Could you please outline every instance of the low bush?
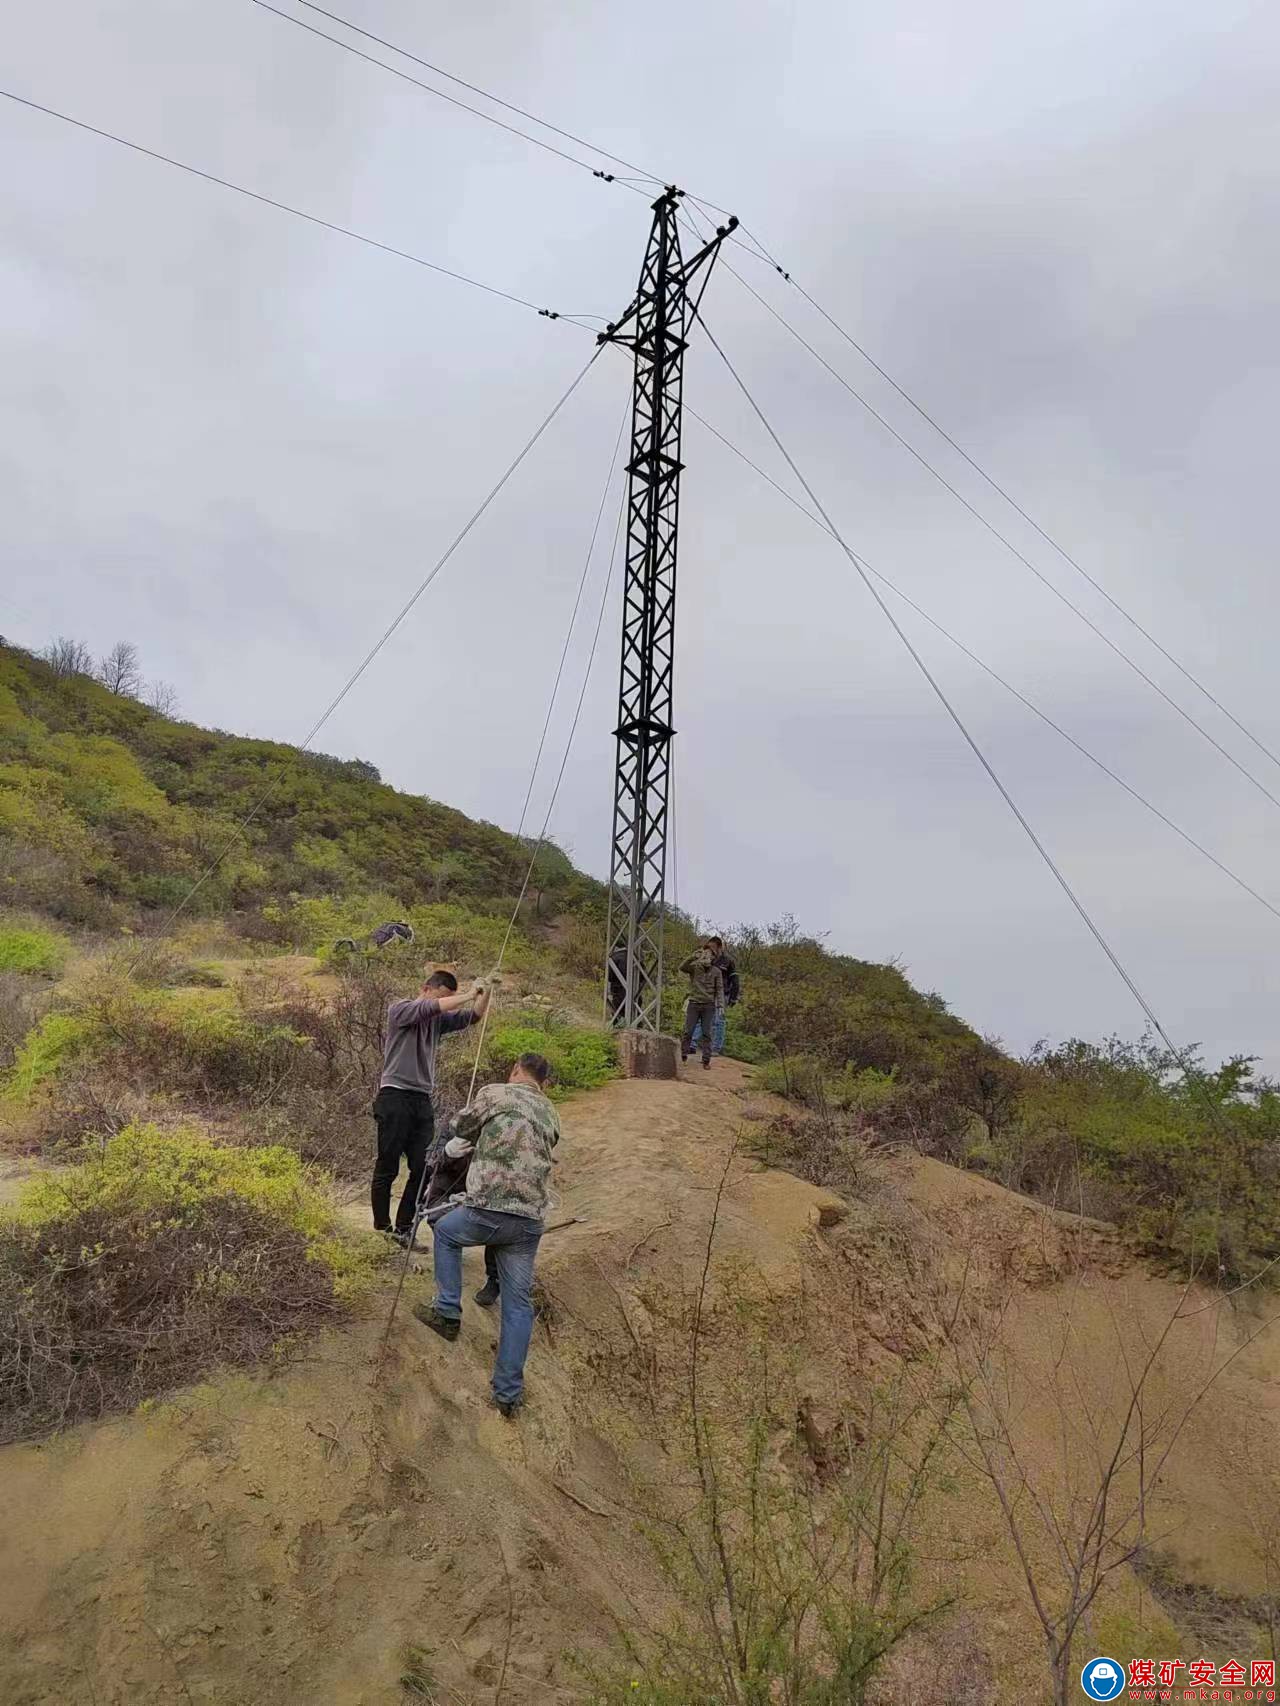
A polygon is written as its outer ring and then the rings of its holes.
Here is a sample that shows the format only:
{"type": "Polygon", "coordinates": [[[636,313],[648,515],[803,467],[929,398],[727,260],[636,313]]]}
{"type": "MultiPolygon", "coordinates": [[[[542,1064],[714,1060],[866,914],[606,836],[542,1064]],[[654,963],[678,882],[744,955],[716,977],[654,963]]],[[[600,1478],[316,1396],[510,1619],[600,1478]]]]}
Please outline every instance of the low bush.
{"type": "Polygon", "coordinates": [[[108,967],[80,991],[65,1009],[46,1014],[18,1050],[7,1089],[20,1102],[30,1103],[42,1086],[54,1091],[58,1077],[70,1068],[92,1072],[98,1090],[107,1100],[114,1085],[178,1096],[189,1106],[251,1098],[262,1093],[289,1067],[292,1056],[306,1044],[284,1024],[256,1021],[228,997],[213,993],[142,988],[108,967]]]}
{"type": "Polygon", "coordinates": [[[66,963],[69,947],[65,939],[47,928],[33,924],[27,925],[0,922],[0,972],[14,972],[51,977],[59,976],[66,963]]]}
{"type": "Polygon", "coordinates": [[[16,1209],[0,1219],[0,1441],[27,1437],[133,1406],[224,1364],[244,1364],[279,1350],[329,1319],[373,1277],[380,1255],[370,1242],[341,1233],[324,1192],[307,1176],[297,1156],[278,1148],[251,1150],[217,1147],[195,1132],[163,1132],[132,1125],[73,1166],[31,1182],[16,1209]]]}
{"type": "Polygon", "coordinates": [[[536,1020],[498,1026],[489,1031],[482,1071],[489,1079],[505,1078],[520,1055],[531,1051],[543,1055],[551,1065],[552,1081],[548,1091],[555,1100],[573,1091],[598,1087],[618,1075],[617,1043],[611,1034],[553,1021],[544,1024],[536,1020]]]}
{"type": "Polygon", "coordinates": [[[822,1113],[806,1111],[782,1114],[769,1121],[751,1140],[751,1149],[766,1166],[781,1167],[812,1183],[851,1197],[867,1197],[876,1181],[869,1146],[857,1120],[828,1110],[822,1113]]]}
{"type": "Polygon", "coordinates": [[[26,974],[11,972],[0,972],[0,1095],[6,1080],[12,1072],[17,1053],[25,1040],[33,1023],[36,992],[39,987],[26,974]]]}

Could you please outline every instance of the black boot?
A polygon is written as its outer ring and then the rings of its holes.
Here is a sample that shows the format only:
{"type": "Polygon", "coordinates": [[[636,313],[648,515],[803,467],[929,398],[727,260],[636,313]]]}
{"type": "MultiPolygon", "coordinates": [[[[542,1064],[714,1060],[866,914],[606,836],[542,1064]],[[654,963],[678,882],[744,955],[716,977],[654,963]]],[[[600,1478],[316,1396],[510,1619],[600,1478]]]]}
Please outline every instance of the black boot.
{"type": "Polygon", "coordinates": [[[420,1304],[414,1306],[413,1313],[418,1320],[448,1342],[453,1342],[458,1339],[461,1325],[459,1320],[441,1315],[431,1306],[420,1304]]]}
{"type": "Polygon", "coordinates": [[[486,1279],[485,1285],[473,1294],[475,1303],[484,1308],[491,1308],[500,1298],[500,1288],[497,1280],[491,1277],[486,1279]]]}

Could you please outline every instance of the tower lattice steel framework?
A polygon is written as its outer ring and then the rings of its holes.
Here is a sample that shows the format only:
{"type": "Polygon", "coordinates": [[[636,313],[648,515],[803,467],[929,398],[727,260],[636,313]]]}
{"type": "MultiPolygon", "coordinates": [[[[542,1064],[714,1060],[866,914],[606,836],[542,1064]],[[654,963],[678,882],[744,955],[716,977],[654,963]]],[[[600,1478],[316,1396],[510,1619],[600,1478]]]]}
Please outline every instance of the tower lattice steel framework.
{"type": "Polygon", "coordinates": [[[605,1015],[610,1025],[652,1031],[660,1030],[672,723],[683,362],[689,331],[721,244],[738,223],[732,218],[686,262],[682,257],[677,223],[682,192],[670,186],[653,205],[654,216],[635,300],[624,316],[599,336],[634,351],[634,382],[626,537],[626,558],[605,980],[605,1015]]]}

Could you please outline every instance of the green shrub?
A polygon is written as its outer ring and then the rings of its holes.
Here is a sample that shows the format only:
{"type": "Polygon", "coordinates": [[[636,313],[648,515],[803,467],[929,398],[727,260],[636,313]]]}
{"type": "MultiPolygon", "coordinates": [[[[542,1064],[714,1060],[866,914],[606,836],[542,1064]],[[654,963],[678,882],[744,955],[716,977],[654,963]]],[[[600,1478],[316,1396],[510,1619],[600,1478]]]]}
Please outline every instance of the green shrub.
{"type": "Polygon", "coordinates": [[[596,1088],[618,1075],[618,1057],[616,1043],[611,1034],[564,1024],[539,1025],[528,1021],[494,1027],[487,1038],[485,1064],[490,1078],[505,1077],[521,1054],[532,1052],[542,1054],[548,1061],[552,1070],[551,1096],[555,1100],[575,1090],[596,1088]]]}
{"type": "Polygon", "coordinates": [[[28,1102],[37,1088],[52,1078],[66,1061],[83,1050],[92,1034],[92,1026],[87,1019],[71,1013],[51,1013],[45,1015],[18,1047],[6,1090],[20,1103],[28,1102]]]}
{"type": "Polygon", "coordinates": [[[193,1131],[163,1133],[153,1127],[131,1125],[72,1167],[33,1180],[14,1210],[0,1218],[0,1313],[6,1328],[0,1347],[0,1440],[11,1440],[126,1408],[202,1375],[218,1364],[245,1364],[274,1353],[334,1316],[341,1303],[369,1283],[382,1256],[371,1240],[342,1232],[325,1193],[287,1150],[220,1148],[193,1131]]]}
{"type": "Polygon", "coordinates": [[[229,992],[142,988],[108,966],[77,995],[69,1009],[47,1014],[19,1048],[8,1085],[10,1095],[25,1103],[72,1065],[96,1071],[108,1084],[113,1079],[129,1083],[135,1090],[177,1094],[189,1101],[233,1101],[261,1091],[285,1070],[293,1053],[307,1044],[286,1026],[252,1017],[236,1006],[229,992]]]}
{"type": "Polygon", "coordinates": [[[0,923],[0,970],[56,977],[63,971],[70,947],[64,938],[49,930],[35,925],[23,926],[0,923]]]}

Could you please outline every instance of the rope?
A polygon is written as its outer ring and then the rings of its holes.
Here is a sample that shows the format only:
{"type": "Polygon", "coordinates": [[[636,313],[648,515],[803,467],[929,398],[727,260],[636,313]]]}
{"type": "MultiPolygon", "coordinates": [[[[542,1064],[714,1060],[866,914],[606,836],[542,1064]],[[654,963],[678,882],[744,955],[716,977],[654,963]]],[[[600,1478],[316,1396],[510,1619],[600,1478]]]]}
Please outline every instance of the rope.
{"type": "MultiPolygon", "coordinates": [[[[626,507],[625,492],[619,515],[609,570],[606,574],[586,669],[560,766],[538,838],[514,907],[508,922],[495,967],[500,970],[535,868],[537,859],[545,842],[550,821],[565,773],[579,722],[597,649],[611,582],[613,565],[616,561],[626,507]]],[[[474,1093],[490,1008],[483,1015],[468,1097],[469,1103],[474,1093]]]]}
{"type": "MultiPolygon", "coordinates": [[[[500,970],[539,855],[542,849],[576,734],[596,654],[622,532],[622,525],[626,510],[626,493],[624,489],[610,562],[606,572],[587,664],[560,766],[538,838],[507,926],[494,968],[494,977],[500,970]]],[[[424,1174],[415,1206],[414,1216],[399,1267],[396,1286],[376,1359],[374,1380],[380,1375],[431,1182],[424,1174]]],[[[473,1100],[493,998],[491,986],[489,1000],[481,1021],[466,1104],[473,1100]]]]}
{"type": "MultiPolygon", "coordinates": [[[[497,497],[581,383],[599,355],[599,347],[563,393],[456,536],[311,727],[297,750],[305,752],[319,733],[497,497]]],[[[235,826],[230,837],[193,884],[184,898],[167,914],[155,934],[163,937],[217,869],[281,784],[286,770],[282,763],[244,817],[235,826]]],[[[143,957],[144,948],[130,965],[131,972],[143,957]]]]}
{"type": "Polygon", "coordinates": [[[738,282],[911,456],[985,529],[1039,580],[1043,586],[1087,627],[1148,686],[1275,807],[1280,810],[1280,797],[1274,794],[1125,651],[959,491],[933,464],[904,437],[826,358],[725,259],[722,263],[738,282]]]}
{"type": "Polygon", "coordinates": [[[152,159],[314,225],[333,232],[530,310],[547,319],[567,318],[543,308],[533,301],[311,213],[207,171],[1,87],[0,96],[26,108],[39,112],[152,159]]]}

